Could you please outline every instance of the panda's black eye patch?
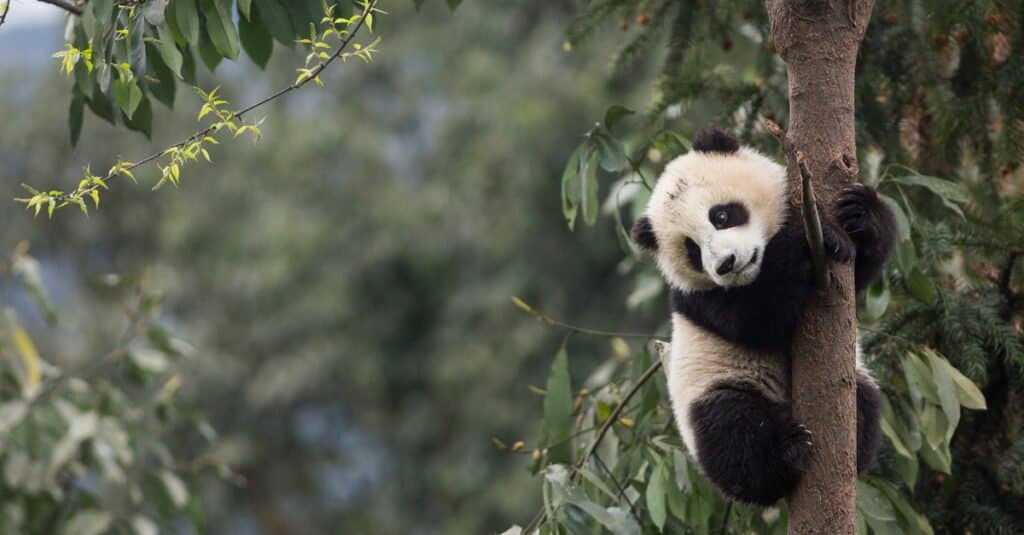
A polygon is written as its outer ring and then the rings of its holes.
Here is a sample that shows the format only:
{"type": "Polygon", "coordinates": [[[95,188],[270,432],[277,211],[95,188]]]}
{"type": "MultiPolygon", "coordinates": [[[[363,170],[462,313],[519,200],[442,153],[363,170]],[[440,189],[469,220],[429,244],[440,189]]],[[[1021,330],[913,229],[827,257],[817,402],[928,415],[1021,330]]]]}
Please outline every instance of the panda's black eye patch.
{"type": "Polygon", "coordinates": [[[733,202],[713,206],[709,211],[709,220],[716,229],[721,230],[743,225],[747,223],[749,219],[749,211],[740,203],[733,202]]]}
{"type": "Polygon", "coordinates": [[[687,253],[688,259],[693,269],[698,272],[702,272],[703,268],[701,256],[701,250],[697,243],[688,237],[687,237],[684,243],[687,253]]]}

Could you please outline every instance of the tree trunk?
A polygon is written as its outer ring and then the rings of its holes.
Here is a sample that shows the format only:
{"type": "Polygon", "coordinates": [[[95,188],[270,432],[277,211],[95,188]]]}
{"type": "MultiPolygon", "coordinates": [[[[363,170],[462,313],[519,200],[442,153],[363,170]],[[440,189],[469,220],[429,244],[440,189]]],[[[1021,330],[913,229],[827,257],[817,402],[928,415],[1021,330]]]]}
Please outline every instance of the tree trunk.
{"type": "MultiPolygon", "coordinates": [[[[854,534],[856,509],[856,414],[855,345],[856,327],[854,285],[851,265],[831,265],[827,285],[810,300],[793,342],[792,383],[794,417],[813,432],[813,453],[806,471],[789,502],[789,534],[854,534]]],[[[776,49],[785,63],[788,72],[790,120],[786,144],[805,154],[807,165],[814,178],[813,185],[822,209],[822,219],[835,221],[830,209],[835,194],[857,176],[854,118],[854,79],[857,51],[869,20],[874,0],[765,0],[776,49]]],[[[792,153],[787,155],[792,196],[790,200],[798,208],[801,196],[800,175],[792,153]]]]}

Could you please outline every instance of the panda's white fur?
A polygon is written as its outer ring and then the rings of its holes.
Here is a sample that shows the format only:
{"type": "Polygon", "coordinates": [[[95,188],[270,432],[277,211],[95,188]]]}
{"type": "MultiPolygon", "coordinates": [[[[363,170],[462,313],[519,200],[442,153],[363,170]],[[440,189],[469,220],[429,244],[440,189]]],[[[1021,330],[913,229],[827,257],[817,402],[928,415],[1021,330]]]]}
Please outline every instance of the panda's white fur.
{"type": "Polygon", "coordinates": [[[674,287],[684,290],[706,290],[716,286],[742,285],[756,279],[757,272],[747,271],[744,279],[736,281],[720,279],[717,274],[694,270],[685,257],[685,237],[706,237],[699,244],[704,255],[703,262],[706,266],[717,265],[717,259],[738,251],[740,258],[748,259],[754,247],[763,249],[766,242],[785,222],[787,179],[785,168],[751,148],[743,147],[733,154],[692,151],[671,161],[665,168],[652,193],[646,212],[659,242],[659,249],[655,257],[662,273],[674,287]],[[740,200],[750,213],[750,225],[717,232],[705,216],[711,206],[740,200]]]}
{"type": "MultiPolygon", "coordinates": [[[[741,147],[730,133],[710,129],[695,140],[694,150],[669,162],[655,186],[644,216],[633,229],[633,239],[656,258],[657,266],[673,290],[672,339],[663,356],[674,415],[684,443],[705,474],[727,495],[742,501],[767,505],[788,494],[795,484],[810,445],[810,432],[790,417],[790,339],[797,318],[812,285],[802,231],[789,216],[786,168],[749,147],[741,147]],[[710,212],[728,204],[741,207],[748,217],[734,226],[712,224],[710,212]]],[[[826,228],[826,241],[837,261],[849,261],[857,254],[858,283],[878,275],[890,251],[893,231],[892,216],[871,190],[856,186],[841,196],[840,229],[826,228]],[[865,213],[873,217],[872,221],[855,215],[865,213]]],[[[858,468],[862,470],[876,454],[879,442],[877,386],[861,362],[858,346],[858,468]]]]}

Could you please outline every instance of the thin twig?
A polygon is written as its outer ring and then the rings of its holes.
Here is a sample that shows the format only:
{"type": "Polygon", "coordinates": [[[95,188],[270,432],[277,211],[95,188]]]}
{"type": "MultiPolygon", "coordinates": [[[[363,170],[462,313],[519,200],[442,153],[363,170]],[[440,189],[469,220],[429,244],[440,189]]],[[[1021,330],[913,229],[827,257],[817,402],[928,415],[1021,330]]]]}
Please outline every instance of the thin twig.
{"type": "MultiPolygon", "coordinates": [[[[368,14],[372,13],[378,0],[370,0],[366,5],[354,28],[342,42],[329,58],[321,62],[311,69],[306,77],[281,89],[270,95],[250,105],[233,112],[228,120],[240,119],[244,115],[275,100],[292,91],[297,90],[316,78],[332,63],[340,57],[363,26],[368,14]]],[[[211,125],[194,133],[183,140],[165,149],[156,152],[122,169],[131,171],[157,159],[173,149],[181,148],[194,141],[202,138],[213,132],[215,126],[211,125]]],[[[98,184],[94,184],[73,194],[83,196],[99,188],[98,184]]],[[[67,201],[70,194],[63,194],[56,200],[67,201]]]]}
{"type": "Polygon", "coordinates": [[[36,0],[42,3],[53,5],[62,9],[70,13],[80,16],[83,14],[81,7],[64,0],[36,0]]]}
{"type": "Polygon", "coordinates": [[[3,10],[0,14],[0,26],[2,26],[6,20],[11,4],[13,0],[7,0],[3,2],[3,10]]]}
{"type": "Polygon", "coordinates": [[[802,193],[802,213],[807,241],[809,245],[816,286],[820,290],[825,290],[827,283],[827,271],[825,257],[826,259],[821,220],[812,183],[812,176],[806,164],[806,157],[801,151],[797,151],[795,157],[801,175],[802,193]]]}
{"type": "Polygon", "coordinates": [[[659,338],[656,334],[627,332],[607,331],[575,326],[552,318],[543,312],[534,308],[517,297],[513,297],[513,302],[521,309],[546,324],[550,326],[562,328],[577,333],[594,336],[609,337],[653,339],[659,338]]]}
{"type": "Polygon", "coordinates": [[[733,502],[732,500],[728,500],[727,505],[724,516],[719,535],[725,535],[727,532],[728,524],[730,515],[732,510],[733,502]]]}
{"type": "Polygon", "coordinates": [[[599,455],[595,454],[593,457],[601,468],[611,480],[615,486],[619,495],[619,499],[625,502],[629,507],[630,512],[639,525],[643,525],[643,522],[636,510],[635,505],[626,495],[623,483],[619,482],[612,471],[599,455]]]}

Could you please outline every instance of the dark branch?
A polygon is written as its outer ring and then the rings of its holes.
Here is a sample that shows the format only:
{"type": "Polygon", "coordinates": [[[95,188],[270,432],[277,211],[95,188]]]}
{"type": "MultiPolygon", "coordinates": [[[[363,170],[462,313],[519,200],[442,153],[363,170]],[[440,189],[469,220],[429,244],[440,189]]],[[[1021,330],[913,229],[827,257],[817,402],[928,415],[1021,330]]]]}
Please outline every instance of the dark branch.
{"type": "Polygon", "coordinates": [[[802,152],[796,151],[796,158],[802,181],[802,212],[807,240],[809,245],[815,280],[818,290],[826,289],[827,279],[827,273],[822,225],[812,182],[812,176],[806,164],[805,156],[802,152]]]}
{"type": "Polygon", "coordinates": [[[80,16],[83,14],[81,7],[65,0],[36,0],[40,2],[56,6],[70,13],[80,16]]]}
{"type": "Polygon", "coordinates": [[[0,26],[2,26],[6,20],[10,6],[10,5],[13,0],[7,0],[3,2],[3,10],[0,14],[0,26]]]}
{"type": "Polygon", "coordinates": [[[769,119],[765,119],[764,124],[766,128],[779,142],[788,162],[795,162],[801,178],[802,194],[802,203],[801,208],[806,235],[810,250],[815,282],[818,289],[825,289],[827,282],[827,273],[822,226],[812,182],[812,175],[806,164],[805,155],[794,148],[783,129],[776,123],[769,119]]]}

